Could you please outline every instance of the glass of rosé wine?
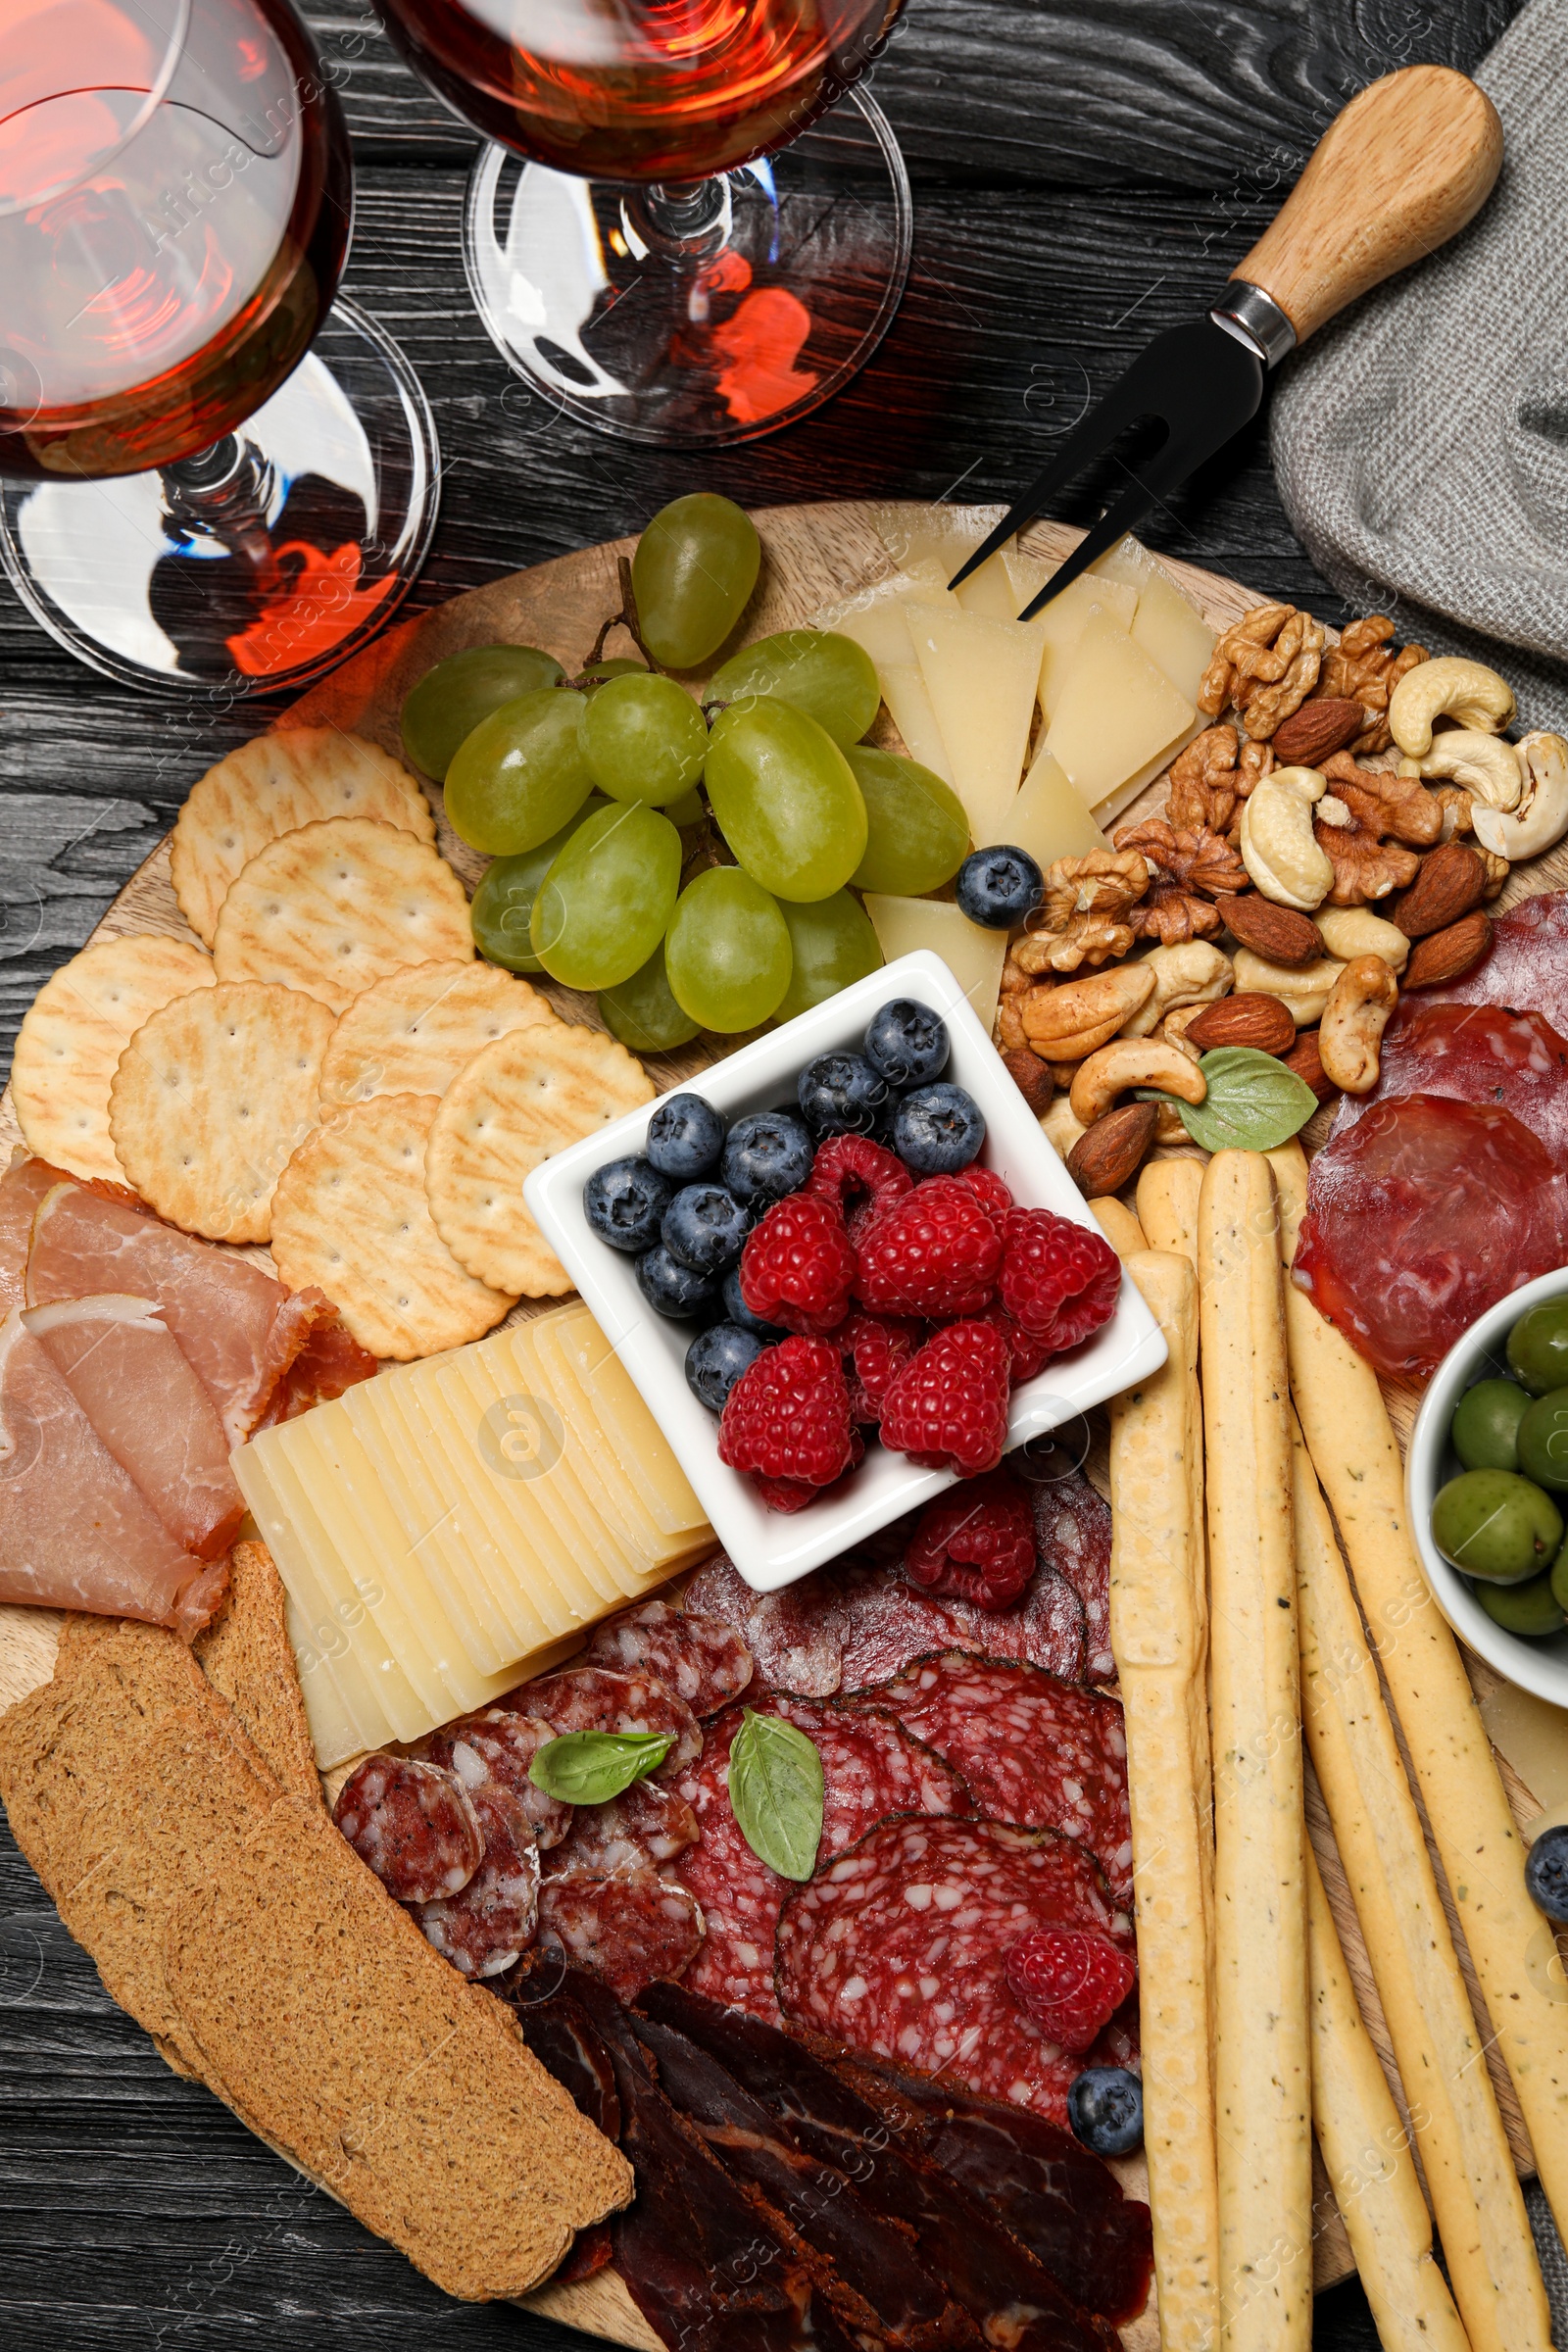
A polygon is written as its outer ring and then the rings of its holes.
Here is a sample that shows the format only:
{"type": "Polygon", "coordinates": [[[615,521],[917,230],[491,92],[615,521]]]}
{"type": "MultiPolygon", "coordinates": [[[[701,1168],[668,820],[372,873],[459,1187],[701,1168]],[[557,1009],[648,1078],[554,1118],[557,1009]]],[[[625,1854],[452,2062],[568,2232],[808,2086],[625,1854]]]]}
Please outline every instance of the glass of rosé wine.
{"type": "Polygon", "coordinates": [[[0,0],[0,560],[25,608],[78,658],[122,682],[222,698],[298,686],[335,663],[386,621],[417,575],[435,519],[438,461],[430,411],[404,355],[376,323],[337,295],[352,227],[352,165],[339,102],[309,36],[284,0],[0,0]]]}
{"type": "Polygon", "coordinates": [[[888,39],[904,0],[374,0],[395,45],[442,99],[490,140],[469,179],[464,252],[474,301],[497,348],[546,404],[632,441],[680,447],[714,446],[774,430],[817,407],[868,359],[896,312],[910,262],[911,211],[907,174],[887,120],[858,80],[888,39]]]}

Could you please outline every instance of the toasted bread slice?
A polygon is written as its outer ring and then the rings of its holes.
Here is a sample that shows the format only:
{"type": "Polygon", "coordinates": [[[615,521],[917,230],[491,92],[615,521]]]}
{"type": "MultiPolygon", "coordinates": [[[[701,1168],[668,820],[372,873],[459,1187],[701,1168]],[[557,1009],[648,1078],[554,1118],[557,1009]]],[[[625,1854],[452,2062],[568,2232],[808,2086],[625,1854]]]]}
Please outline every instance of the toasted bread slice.
{"type": "Polygon", "coordinates": [[[321,1803],[321,1788],[286,1620],[286,1594],[271,1556],[264,1543],[246,1540],[235,1544],[230,1557],[231,1585],[227,1607],[193,1646],[210,1683],[228,1701],[272,1774],[286,1791],[308,1802],[321,1803]]]}

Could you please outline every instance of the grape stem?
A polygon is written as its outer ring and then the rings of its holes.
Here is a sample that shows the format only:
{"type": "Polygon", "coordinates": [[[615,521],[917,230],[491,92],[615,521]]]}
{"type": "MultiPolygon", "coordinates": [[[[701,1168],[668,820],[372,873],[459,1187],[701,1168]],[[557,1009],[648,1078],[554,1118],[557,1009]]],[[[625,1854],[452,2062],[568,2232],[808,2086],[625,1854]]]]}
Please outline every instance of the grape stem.
{"type": "Polygon", "coordinates": [[[630,560],[622,555],[617,560],[618,579],[621,597],[620,609],[604,621],[584,665],[584,675],[571,682],[579,687],[587,682],[586,672],[604,659],[604,651],[609,635],[615,626],[623,624],[651,672],[666,674],[651,654],[642,637],[630,560]]]}

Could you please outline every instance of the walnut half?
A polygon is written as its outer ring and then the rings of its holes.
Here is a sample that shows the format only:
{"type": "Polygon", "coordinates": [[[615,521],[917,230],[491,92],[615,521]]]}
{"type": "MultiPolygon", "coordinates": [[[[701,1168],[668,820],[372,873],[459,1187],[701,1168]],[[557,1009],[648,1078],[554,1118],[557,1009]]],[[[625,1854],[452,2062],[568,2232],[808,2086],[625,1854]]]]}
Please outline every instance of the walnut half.
{"type": "Polygon", "coordinates": [[[1115,834],[1117,849],[1141,853],[1152,869],[1149,892],[1128,916],[1135,934],[1171,946],[1187,940],[1214,938],[1222,926],[1212,900],[1234,894],[1249,887],[1246,869],[1235,849],[1221,836],[1205,827],[1177,829],[1164,819],[1154,818],[1115,834]]]}
{"type": "Polygon", "coordinates": [[[1074,972],[1086,964],[1097,966],[1127,955],[1136,933],[1129,915],[1149,887],[1149,867],[1140,854],[1095,850],[1085,858],[1056,859],[1047,870],[1043,903],[1030,919],[1027,936],[1014,947],[1013,959],[1026,974],[1042,971],[1074,972]]]}
{"type": "Polygon", "coordinates": [[[1318,682],[1327,636],[1324,625],[1303,610],[1282,602],[1257,608],[1220,636],[1199,688],[1198,709],[1216,717],[1233,704],[1242,713],[1249,738],[1266,741],[1286,717],[1296,710],[1318,682]]]}
{"type": "Polygon", "coordinates": [[[1171,765],[1166,817],[1176,830],[1206,830],[1235,839],[1238,806],[1271,770],[1275,758],[1267,742],[1241,744],[1235,726],[1225,724],[1204,729],[1182,752],[1171,765]]]}

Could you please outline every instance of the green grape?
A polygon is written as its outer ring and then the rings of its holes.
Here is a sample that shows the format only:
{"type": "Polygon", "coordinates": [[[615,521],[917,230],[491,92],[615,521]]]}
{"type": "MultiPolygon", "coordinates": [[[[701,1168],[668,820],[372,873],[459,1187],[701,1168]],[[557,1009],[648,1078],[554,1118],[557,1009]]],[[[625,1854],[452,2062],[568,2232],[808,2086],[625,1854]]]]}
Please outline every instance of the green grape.
{"type": "Polygon", "coordinates": [[[544,968],[533,951],[529,928],[533,903],[541,882],[568,838],[588,817],[609,805],[601,795],[594,794],[561,831],[534,849],[513,857],[492,858],[470,902],[470,925],[477,950],[486,959],[515,973],[540,974],[544,968]]]}
{"type": "Polygon", "coordinates": [[[651,674],[643,662],[629,657],[617,657],[605,660],[587,665],[581,673],[583,693],[592,699],[602,685],[618,676],[629,674],[644,676],[651,674]]]}
{"type": "Polygon", "coordinates": [[[539,888],[529,923],[532,946],[546,971],[567,986],[590,991],[615,988],[647,963],[668,924],[678,889],[682,855],[679,834],[666,818],[648,808],[612,803],[570,833],[539,888]]]}
{"type": "Polygon", "coordinates": [[[909,758],[857,744],[845,753],[859,787],[866,808],[868,831],[865,853],[851,879],[857,889],[903,896],[921,896],[939,887],[956,873],[969,850],[968,816],[955,792],[933,771],[909,758]]]}
{"type": "Polygon", "coordinates": [[[699,1026],[674,1000],[666,976],[664,948],[662,942],[640,970],[616,988],[599,993],[598,1007],[609,1031],[633,1052],[645,1054],[668,1051],[698,1035],[699,1026]]]}
{"type": "Polygon", "coordinates": [[[693,789],[678,800],[665,806],[664,812],[670,821],[683,828],[706,822],[707,808],[699,790],[693,789]]]}
{"type": "Polygon", "coordinates": [[[558,832],[588,797],[593,781],[579,748],[579,723],[585,705],[583,696],[569,689],[552,688],[526,694],[502,706],[477,725],[464,741],[447,771],[446,812],[459,836],[472,848],[492,855],[511,856],[529,850],[558,832]]]}
{"type": "Polygon", "coordinates": [[[864,855],[867,839],[866,806],[844,753],[816,721],[787,703],[761,696],[722,711],[711,728],[705,777],[712,813],[740,864],[764,888],[780,898],[806,902],[826,898],[849,882],[864,855]]]}
{"type": "Polygon", "coordinates": [[[701,776],[708,748],[708,728],[700,709],[673,679],[645,671],[636,677],[625,675],[605,682],[586,704],[581,720],[581,749],[595,784],[617,801],[661,807],[688,796],[701,776]]]}
{"type": "Polygon", "coordinates": [[[758,578],[761,546],[750,517],[735,503],[711,493],[693,493],[676,500],[661,511],[644,529],[633,558],[632,576],[642,639],[657,662],[674,668],[690,668],[710,659],[739,620],[758,578]]]}
{"type": "Polygon", "coordinates": [[[791,938],[793,968],[789,986],[774,1017],[782,1023],[882,966],[884,959],[874,929],[858,899],[846,889],[824,900],[805,905],[782,902],[780,906],[791,938]]]}
{"type": "Polygon", "coordinates": [[[711,677],[703,694],[704,705],[730,704],[758,695],[771,696],[808,712],[843,747],[858,742],[875,719],[880,704],[880,689],[871,658],[853,640],[829,631],[802,627],[767,637],[732,656],[711,677]]]}
{"type": "Polygon", "coordinates": [[[755,1028],[775,1012],[790,983],[792,957],[790,933],[778,904],[752,877],[735,867],[717,866],[700,872],[681,894],[664,942],[667,979],[677,1003],[702,1027],[727,1034],[755,1028]]]}
{"type": "Polygon", "coordinates": [[[551,656],[531,647],[499,644],[471,649],[447,658],[422,677],[405,699],[401,716],[403,747],[414,764],[437,780],[444,780],[457,750],[475,726],[501,706],[530,692],[555,685],[564,675],[562,664],[551,656]]]}

